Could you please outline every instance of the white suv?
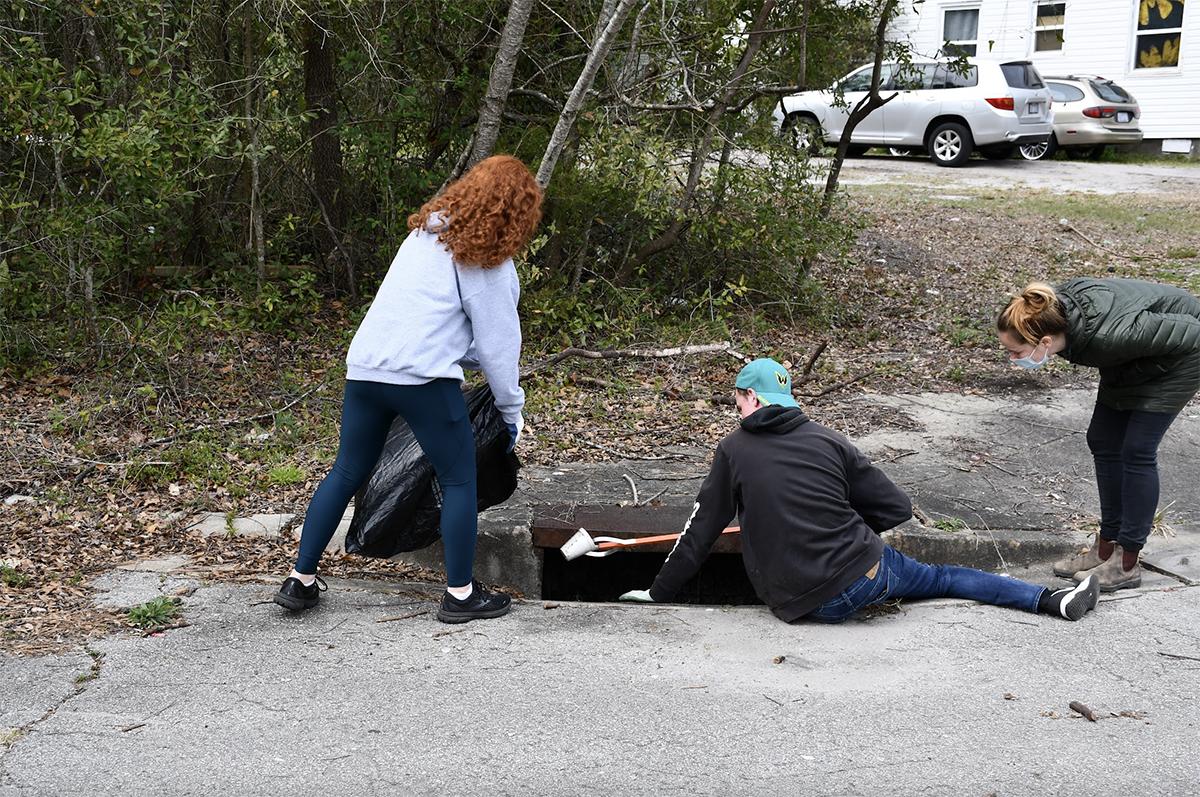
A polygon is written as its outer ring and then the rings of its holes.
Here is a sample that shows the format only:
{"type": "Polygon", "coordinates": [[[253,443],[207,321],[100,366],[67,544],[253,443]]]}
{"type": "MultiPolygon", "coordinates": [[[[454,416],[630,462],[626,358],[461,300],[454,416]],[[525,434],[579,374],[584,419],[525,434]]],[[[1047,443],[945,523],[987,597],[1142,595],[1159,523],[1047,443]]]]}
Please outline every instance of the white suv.
{"type": "MultiPolygon", "coordinates": [[[[855,157],[873,146],[926,151],[939,166],[957,166],[966,162],[976,148],[988,159],[1008,159],[1018,146],[1046,142],[1052,131],[1051,94],[1034,65],[1028,61],[1002,62],[969,57],[965,70],[948,60],[883,63],[879,93],[889,101],[862,120],[852,132],[849,154],[855,157]]],[[[773,112],[781,131],[795,136],[800,145],[813,146],[822,138],[832,145],[839,142],[851,108],[870,90],[873,64],[850,73],[829,90],[805,92],[784,97],[773,112]],[[834,104],[839,87],[846,105],[834,104]]]]}

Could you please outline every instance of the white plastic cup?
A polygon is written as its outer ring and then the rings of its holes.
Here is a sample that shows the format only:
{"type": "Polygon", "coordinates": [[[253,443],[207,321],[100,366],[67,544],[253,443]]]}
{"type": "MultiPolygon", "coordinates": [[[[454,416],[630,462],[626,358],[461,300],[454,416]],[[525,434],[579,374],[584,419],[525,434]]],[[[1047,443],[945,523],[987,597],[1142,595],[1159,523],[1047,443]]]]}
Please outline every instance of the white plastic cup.
{"type": "Polygon", "coordinates": [[[597,545],[585,529],[580,528],[560,549],[567,561],[573,560],[588,553],[599,550],[597,545]]]}

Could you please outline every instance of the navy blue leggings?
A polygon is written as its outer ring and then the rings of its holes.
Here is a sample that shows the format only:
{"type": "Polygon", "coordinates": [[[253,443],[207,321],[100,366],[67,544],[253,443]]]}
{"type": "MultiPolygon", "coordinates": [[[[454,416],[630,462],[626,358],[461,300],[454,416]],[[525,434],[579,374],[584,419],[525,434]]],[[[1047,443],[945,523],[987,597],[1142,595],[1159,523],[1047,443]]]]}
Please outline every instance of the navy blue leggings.
{"type": "Polygon", "coordinates": [[[471,423],[458,380],[438,379],[422,385],[396,385],[362,381],[346,382],[338,454],[332,470],[323,480],[312,498],[305,518],[296,570],[303,574],[315,573],[320,559],[355,492],[364,484],[380,457],[390,427],[397,414],[405,419],[434,469],[442,487],[441,533],[444,546],[448,587],[462,587],[471,583],[478,524],[475,447],[471,423]]]}
{"type": "Polygon", "coordinates": [[[1144,546],[1151,529],[1159,498],[1160,490],[1156,450],[1176,415],[1132,410],[1119,411],[1097,403],[1087,433],[1087,442],[1094,458],[1101,511],[1100,538],[1118,543],[1125,551],[1140,551],[1144,546]]]}

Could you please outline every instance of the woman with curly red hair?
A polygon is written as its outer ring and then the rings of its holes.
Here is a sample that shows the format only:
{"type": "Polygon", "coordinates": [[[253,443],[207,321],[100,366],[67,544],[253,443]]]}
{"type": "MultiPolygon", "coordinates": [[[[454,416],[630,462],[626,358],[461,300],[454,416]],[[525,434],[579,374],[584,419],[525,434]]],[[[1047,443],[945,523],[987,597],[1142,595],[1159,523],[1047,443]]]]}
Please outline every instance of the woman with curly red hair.
{"type": "Polygon", "coordinates": [[[306,514],[297,563],[273,600],[292,611],[314,607],[326,585],[316,575],[318,563],[351,499],[376,465],[395,416],[403,416],[436,472],[443,491],[441,526],[448,584],[437,615],[440,620],[453,623],[504,615],[510,608],[509,596],[491,593],[472,577],[477,529],[477,508],[474,436],[461,389],[463,367],[484,372],[515,447],[523,426],[524,393],[517,382],[521,335],[517,310],[520,288],[512,257],[526,247],[541,217],[542,192],[524,163],[511,156],[494,156],[483,161],[408,218],[409,235],[399,249],[349,349],[339,448],[333,469],[319,485],[306,514]]]}

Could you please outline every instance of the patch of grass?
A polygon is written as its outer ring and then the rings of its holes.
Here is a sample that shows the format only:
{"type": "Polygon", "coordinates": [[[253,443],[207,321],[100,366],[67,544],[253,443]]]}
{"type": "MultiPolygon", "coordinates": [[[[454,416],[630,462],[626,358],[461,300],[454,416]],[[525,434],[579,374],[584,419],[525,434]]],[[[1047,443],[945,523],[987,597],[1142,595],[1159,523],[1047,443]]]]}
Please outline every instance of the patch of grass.
{"type": "Polygon", "coordinates": [[[9,747],[21,738],[28,732],[23,728],[7,728],[0,731],[0,747],[6,748],[9,747]]]}
{"type": "Polygon", "coordinates": [[[161,596],[153,600],[131,608],[128,613],[127,620],[132,625],[143,628],[153,628],[167,624],[177,616],[181,608],[179,599],[161,596]]]}
{"type": "Polygon", "coordinates": [[[1106,149],[1101,159],[1102,162],[1154,165],[1171,165],[1200,166],[1200,161],[1190,158],[1185,155],[1172,153],[1160,154],[1151,154],[1132,152],[1128,153],[1115,150],[1111,147],[1106,149]]]}
{"type": "Polygon", "coordinates": [[[976,319],[957,316],[939,326],[939,330],[950,344],[954,346],[980,347],[990,345],[992,332],[990,323],[984,323],[976,319]]]}
{"type": "Polygon", "coordinates": [[[943,518],[936,521],[934,525],[938,530],[949,532],[956,532],[964,530],[968,528],[967,523],[959,518],[943,518]]]}
{"type": "Polygon", "coordinates": [[[91,657],[92,662],[87,672],[81,673],[75,680],[76,685],[81,687],[84,684],[99,677],[103,658],[103,654],[96,650],[89,648],[85,648],[85,652],[91,657]]]}
{"type": "Polygon", "coordinates": [[[305,471],[299,467],[293,464],[283,464],[274,467],[270,470],[266,478],[268,484],[275,486],[287,486],[301,483],[305,481],[306,477],[305,471]]]}
{"type": "Polygon", "coordinates": [[[29,575],[19,572],[14,568],[8,565],[0,565],[0,582],[13,589],[20,589],[31,585],[33,581],[29,575]]]}
{"type": "Polygon", "coordinates": [[[1001,203],[1023,202],[1025,213],[1056,219],[1065,218],[1075,226],[1074,221],[1083,220],[1104,224],[1115,228],[1134,229],[1138,231],[1157,230],[1194,234],[1200,232],[1200,219],[1186,208],[1155,208],[1151,213],[1147,208],[1123,195],[1078,194],[1059,195],[1039,192],[1018,200],[1014,198],[997,198],[1001,203]]]}
{"type": "Polygon", "coordinates": [[[1181,247],[1174,247],[1167,250],[1167,257],[1174,259],[1192,259],[1200,257],[1200,249],[1189,246],[1183,246],[1181,247]]]}

